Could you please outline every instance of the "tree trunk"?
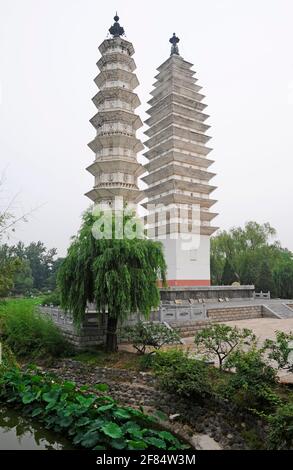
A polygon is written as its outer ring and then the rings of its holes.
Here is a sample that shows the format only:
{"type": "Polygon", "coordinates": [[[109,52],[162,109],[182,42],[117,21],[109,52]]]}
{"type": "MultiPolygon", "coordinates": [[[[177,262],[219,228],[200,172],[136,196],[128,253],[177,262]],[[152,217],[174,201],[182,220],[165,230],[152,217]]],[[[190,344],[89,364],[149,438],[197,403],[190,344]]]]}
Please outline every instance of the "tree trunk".
{"type": "Polygon", "coordinates": [[[105,346],[106,352],[117,352],[118,350],[117,333],[117,329],[118,319],[114,317],[108,316],[107,327],[106,340],[106,344],[105,346]]]}

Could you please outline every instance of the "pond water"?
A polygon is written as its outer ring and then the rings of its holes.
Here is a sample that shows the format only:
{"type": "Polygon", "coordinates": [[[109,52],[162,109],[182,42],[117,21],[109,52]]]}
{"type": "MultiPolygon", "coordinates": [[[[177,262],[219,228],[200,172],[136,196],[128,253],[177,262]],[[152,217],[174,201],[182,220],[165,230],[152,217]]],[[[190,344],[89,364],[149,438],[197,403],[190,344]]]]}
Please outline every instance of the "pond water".
{"type": "Polygon", "coordinates": [[[66,450],[73,449],[73,446],[65,439],[54,433],[43,428],[38,422],[32,421],[22,416],[18,413],[11,409],[5,408],[0,408],[0,450],[66,450]]]}

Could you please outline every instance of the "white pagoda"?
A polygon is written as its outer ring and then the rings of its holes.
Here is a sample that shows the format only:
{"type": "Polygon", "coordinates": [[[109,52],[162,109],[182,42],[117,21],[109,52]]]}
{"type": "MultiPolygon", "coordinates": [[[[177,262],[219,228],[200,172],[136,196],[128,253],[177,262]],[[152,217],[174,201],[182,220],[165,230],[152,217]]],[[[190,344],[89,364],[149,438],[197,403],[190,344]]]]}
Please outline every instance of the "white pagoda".
{"type": "Polygon", "coordinates": [[[209,181],[216,175],[208,170],[213,162],[207,157],[211,150],[207,145],[210,138],[205,134],[209,127],[205,122],[209,116],[204,111],[206,106],[203,102],[204,97],[192,70],[192,64],[186,61],[179,55],[178,44],[179,40],[174,33],[170,40],[172,44],[171,55],[158,69],[148,113],[151,117],[145,121],[150,128],[144,133],[149,137],[145,144],[149,150],[144,154],[149,162],[145,165],[148,175],[142,178],[148,186],[145,193],[149,201],[143,205],[148,209],[148,233],[150,238],[161,240],[164,246],[168,270],[167,276],[169,286],[210,286],[210,236],[218,229],[211,224],[216,214],[209,209],[217,202],[210,197],[215,188],[209,181]]]}
{"type": "Polygon", "coordinates": [[[119,23],[119,18],[116,13],[113,26],[109,30],[111,38],[104,40],[99,47],[101,57],[97,64],[100,72],[94,81],[99,89],[98,93],[94,96],[93,101],[99,111],[90,121],[96,131],[96,136],[89,146],[95,154],[95,160],[87,169],[94,177],[94,188],[85,194],[95,203],[106,209],[117,207],[117,200],[120,209],[126,204],[131,208],[136,208],[137,202],[144,197],[137,184],[137,179],[144,171],[143,167],[137,161],[137,153],[143,149],[142,143],[136,136],[136,132],[142,125],[140,117],[135,114],[135,110],[140,104],[140,100],[133,90],[140,84],[134,72],[136,66],[133,58],[134,50],[132,43],[123,38],[124,30],[119,23]]]}

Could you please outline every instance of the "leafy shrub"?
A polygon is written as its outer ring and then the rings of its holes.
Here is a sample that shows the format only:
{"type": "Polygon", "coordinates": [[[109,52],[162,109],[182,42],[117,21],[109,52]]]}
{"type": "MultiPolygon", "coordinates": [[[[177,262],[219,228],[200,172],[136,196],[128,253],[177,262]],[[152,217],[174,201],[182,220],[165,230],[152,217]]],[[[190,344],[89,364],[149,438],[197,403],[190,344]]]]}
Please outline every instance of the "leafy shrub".
{"type": "Polygon", "coordinates": [[[231,374],[228,383],[225,388],[224,393],[227,397],[239,405],[246,408],[255,409],[260,411],[273,408],[281,402],[275,392],[276,384],[276,371],[270,366],[263,361],[263,353],[261,350],[253,349],[247,352],[237,351],[230,356],[226,364],[226,367],[235,368],[235,373],[231,374]]]}
{"type": "Polygon", "coordinates": [[[196,398],[198,399],[204,397],[212,392],[209,378],[208,367],[204,362],[189,358],[185,352],[178,350],[172,350],[164,352],[161,351],[156,353],[153,366],[161,384],[162,388],[169,392],[175,393],[180,396],[190,398],[196,398]]]}
{"type": "MultiPolygon", "coordinates": [[[[115,400],[108,396],[99,396],[95,393],[91,393],[87,387],[82,387],[78,392],[74,383],[70,382],[56,382],[49,376],[45,374],[39,375],[31,371],[23,372],[16,368],[12,368],[0,376],[0,401],[9,404],[23,406],[28,415],[41,421],[48,428],[60,433],[66,433],[70,438],[75,446],[94,450],[115,449],[138,450],[152,449],[173,450],[187,448],[178,439],[169,432],[158,429],[158,419],[154,416],[147,416],[141,411],[127,406],[123,407],[119,406],[115,400]]],[[[108,386],[104,384],[99,384],[94,387],[100,392],[107,392],[108,386]]]]}
{"type": "Polygon", "coordinates": [[[42,299],[41,305],[46,306],[60,306],[61,300],[60,296],[60,292],[57,290],[56,290],[52,292],[52,293],[44,295],[42,299]]]}
{"type": "Polygon", "coordinates": [[[205,328],[197,333],[194,341],[198,352],[204,353],[209,359],[214,359],[215,355],[218,359],[220,369],[222,369],[224,362],[232,352],[244,345],[250,345],[255,343],[256,338],[252,331],[248,329],[239,329],[236,327],[233,328],[224,324],[215,324],[206,328],[205,328]]]}
{"type": "Polygon", "coordinates": [[[9,347],[6,343],[0,343],[1,358],[0,367],[0,371],[5,369],[9,367],[16,366],[17,364],[15,357],[13,353],[9,347]]]}
{"type": "Polygon", "coordinates": [[[158,323],[147,323],[139,322],[133,326],[124,328],[125,333],[128,339],[132,344],[135,349],[141,354],[145,354],[147,347],[152,347],[156,350],[158,350],[163,346],[169,344],[174,344],[180,342],[180,337],[177,332],[167,327],[166,325],[158,323]]]}
{"type": "Polygon", "coordinates": [[[282,450],[293,450],[293,404],[289,403],[278,408],[275,414],[268,416],[269,428],[268,445],[269,449],[282,450]]]}
{"type": "Polygon", "coordinates": [[[293,332],[288,333],[288,334],[281,331],[276,331],[276,339],[275,341],[268,339],[264,342],[264,348],[268,353],[268,357],[273,360],[277,363],[279,369],[284,369],[289,372],[293,372],[293,332]]]}
{"type": "Polygon", "coordinates": [[[36,309],[36,302],[26,299],[8,301],[0,306],[0,339],[8,345],[17,356],[22,357],[45,357],[50,356],[57,357],[68,351],[69,347],[61,332],[54,324],[51,320],[44,317],[39,314],[36,309]]]}

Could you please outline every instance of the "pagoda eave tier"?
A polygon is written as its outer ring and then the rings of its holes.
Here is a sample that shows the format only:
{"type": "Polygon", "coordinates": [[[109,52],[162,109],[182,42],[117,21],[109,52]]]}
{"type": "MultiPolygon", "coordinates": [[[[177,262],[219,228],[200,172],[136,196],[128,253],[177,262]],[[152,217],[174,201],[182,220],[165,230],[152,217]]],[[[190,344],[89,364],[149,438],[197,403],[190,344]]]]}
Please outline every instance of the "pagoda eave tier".
{"type": "MultiPolygon", "coordinates": [[[[181,205],[185,207],[178,207],[175,209],[180,209],[176,212],[176,216],[180,219],[184,220],[188,219],[188,224],[191,221],[190,216],[194,217],[194,221],[198,224],[200,220],[201,222],[209,222],[219,215],[217,213],[213,213],[208,211],[201,208],[193,208],[193,215],[190,210],[189,214],[186,206],[181,205]]],[[[158,221],[162,224],[166,223],[166,224],[170,223],[170,218],[175,217],[174,208],[170,208],[166,207],[165,212],[160,212],[160,218],[156,223],[156,218],[154,212],[149,218],[149,220],[153,226],[157,225],[158,221]],[[165,214],[166,219],[163,218],[165,214]]]]}
{"type": "Polygon", "coordinates": [[[133,58],[121,52],[111,52],[104,55],[102,56],[97,63],[99,70],[104,70],[108,65],[112,66],[112,64],[127,66],[130,70],[132,72],[136,69],[136,65],[133,58]]]}
{"type": "Polygon", "coordinates": [[[123,148],[130,149],[136,153],[144,149],[144,146],[139,139],[137,139],[133,134],[132,136],[120,133],[114,134],[110,134],[99,135],[92,141],[88,145],[91,150],[95,153],[97,153],[101,150],[105,148],[123,148]]]}
{"type": "MultiPolygon", "coordinates": [[[[200,227],[196,227],[195,231],[191,233],[190,234],[190,235],[195,234],[206,235],[211,236],[214,232],[218,230],[219,227],[207,226],[201,225],[200,227]]],[[[175,225],[174,227],[169,227],[171,228],[166,227],[166,235],[169,235],[173,233],[179,233],[180,235],[180,227],[178,232],[178,226],[175,225]]],[[[182,234],[185,234],[190,232],[183,232],[182,230],[182,234]]]]}
{"type": "MultiPolygon", "coordinates": [[[[122,82],[128,84],[130,90],[134,89],[140,84],[135,74],[132,73],[125,70],[119,69],[114,69],[112,70],[104,70],[98,74],[94,81],[99,88],[103,88],[103,86],[112,82],[122,82]]],[[[110,84],[108,88],[111,88],[110,84]]]]}
{"type": "Polygon", "coordinates": [[[133,113],[126,110],[121,109],[111,110],[99,111],[94,117],[90,119],[90,122],[97,131],[104,123],[115,123],[119,122],[123,124],[128,124],[132,125],[133,129],[136,130],[142,127],[143,124],[139,116],[133,113]]]}
{"type": "Polygon", "coordinates": [[[193,153],[200,157],[208,155],[212,150],[212,149],[202,145],[199,145],[194,142],[184,141],[180,138],[176,138],[176,136],[172,136],[167,140],[163,142],[159,143],[155,146],[151,148],[146,152],[144,154],[145,157],[150,160],[153,158],[157,157],[163,153],[173,150],[193,153]]]}
{"type": "Polygon", "coordinates": [[[214,205],[218,201],[213,199],[207,198],[202,198],[194,196],[177,193],[170,193],[163,196],[159,195],[150,199],[141,205],[146,209],[152,205],[159,205],[161,204],[166,206],[171,205],[176,205],[185,204],[189,205],[196,204],[208,209],[214,205]]]}
{"type": "Polygon", "coordinates": [[[114,87],[112,88],[105,88],[97,93],[92,100],[97,108],[103,103],[107,100],[120,100],[127,103],[135,110],[141,103],[137,95],[131,91],[126,89],[122,87],[114,87]]]}
{"type": "Polygon", "coordinates": [[[201,235],[206,235],[210,236],[214,234],[219,228],[220,227],[214,227],[210,226],[208,227],[202,226],[200,231],[201,235]]]}
{"type": "MultiPolygon", "coordinates": [[[[155,146],[160,144],[168,139],[172,137],[184,140],[195,146],[200,145],[200,146],[205,144],[212,138],[205,135],[197,132],[182,128],[178,126],[174,125],[170,125],[169,127],[163,130],[152,137],[145,142],[146,147],[151,148],[155,146]]],[[[206,146],[207,150],[210,150],[206,146]]]]}
{"type": "Polygon", "coordinates": [[[170,90],[168,90],[167,94],[159,100],[151,99],[152,103],[148,102],[153,106],[146,111],[151,117],[164,107],[168,105],[175,105],[187,108],[189,109],[184,111],[186,116],[187,112],[191,118],[191,112],[196,113],[197,119],[201,121],[205,121],[209,116],[201,111],[198,106],[198,102],[197,102],[186,96],[184,96],[179,93],[173,92],[170,90]]]}
{"type": "Polygon", "coordinates": [[[175,190],[173,191],[179,190],[188,192],[193,193],[197,193],[204,194],[208,195],[216,189],[216,186],[210,186],[212,185],[188,181],[176,179],[171,179],[161,182],[154,186],[148,188],[144,191],[148,197],[153,197],[157,195],[161,194],[165,192],[175,190]]]}
{"type": "Polygon", "coordinates": [[[185,82],[178,77],[178,81],[171,79],[166,80],[166,82],[158,83],[155,84],[155,87],[151,94],[154,97],[150,100],[154,99],[158,100],[165,96],[166,96],[166,87],[168,87],[168,91],[171,92],[177,93],[183,96],[186,96],[191,98],[197,102],[197,108],[202,111],[208,106],[202,102],[206,96],[198,92],[196,88],[198,86],[187,82],[185,82]],[[192,90],[190,87],[188,86],[192,86],[192,90]],[[177,84],[180,83],[180,85],[177,84]]]}
{"type": "Polygon", "coordinates": [[[190,154],[177,152],[178,151],[169,151],[169,152],[159,156],[158,158],[150,160],[145,166],[146,171],[150,172],[155,171],[168,164],[176,162],[185,165],[191,165],[189,166],[195,165],[201,168],[207,168],[212,165],[214,161],[205,157],[198,157],[190,154]]]}
{"type": "Polygon", "coordinates": [[[142,175],[145,171],[144,167],[135,160],[137,159],[128,159],[124,157],[119,157],[115,158],[111,157],[113,158],[97,159],[96,161],[86,168],[88,172],[95,176],[100,173],[104,173],[121,172],[127,174],[132,174],[138,177],[142,175]]]}
{"type": "Polygon", "coordinates": [[[211,127],[202,122],[192,118],[191,116],[185,117],[181,114],[177,114],[173,110],[167,113],[165,109],[165,117],[156,120],[150,117],[145,123],[151,127],[144,133],[149,137],[151,137],[157,133],[168,127],[172,124],[175,124],[179,126],[185,127],[193,131],[204,133],[211,127]]]}
{"type": "Polygon", "coordinates": [[[89,198],[94,202],[98,202],[104,200],[114,199],[116,197],[121,197],[125,200],[137,203],[145,197],[142,191],[137,188],[132,188],[122,187],[118,184],[116,188],[114,185],[110,187],[102,187],[104,186],[95,187],[91,190],[85,194],[89,198]]]}
{"type": "Polygon", "coordinates": [[[130,56],[131,56],[135,53],[132,43],[120,37],[114,37],[116,38],[112,38],[104,40],[99,47],[99,50],[102,56],[103,55],[108,53],[115,52],[117,49],[120,53],[120,49],[124,53],[130,56]]]}
{"type": "MultiPolygon", "coordinates": [[[[208,106],[198,100],[198,95],[197,91],[195,91],[180,85],[170,85],[168,88],[168,93],[172,93],[177,94],[188,100],[193,101],[193,107],[199,111],[202,111],[208,106]]],[[[166,90],[163,86],[155,89],[151,94],[153,97],[148,102],[149,105],[152,106],[158,103],[162,99],[166,96],[166,90]]]]}
{"type": "Polygon", "coordinates": [[[180,234],[184,235],[183,240],[187,242],[186,235],[193,236],[205,235],[210,236],[217,231],[219,227],[207,226],[202,225],[200,226],[195,226],[192,231],[188,230],[180,230],[180,226],[177,224],[171,224],[166,226],[156,227],[147,227],[147,236],[150,238],[155,238],[159,240],[163,240],[167,238],[173,233],[173,236],[177,234],[177,237],[180,238],[180,234]]]}
{"type": "Polygon", "coordinates": [[[190,70],[193,66],[193,64],[192,63],[187,61],[180,56],[178,55],[173,55],[169,57],[168,58],[167,60],[160,65],[157,69],[158,73],[159,71],[160,73],[169,68],[172,63],[177,64],[177,66],[183,69],[184,70],[190,70]]]}
{"type": "Polygon", "coordinates": [[[174,103],[165,103],[163,107],[158,107],[155,112],[152,112],[151,118],[149,118],[144,122],[150,127],[156,127],[170,121],[175,119],[179,122],[183,122],[189,124],[196,125],[196,129],[202,132],[205,132],[211,127],[203,122],[208,118],[207,114],[203,120],[203,114],[196,111],[190,108],[186,109],[185,107],[180,104],[174,103]]]}
{"type": "Polygon", "coordinates": [[[154,172],[150,173],[143,178],[142,179],[145,183],[149,184],[158,183],[165,178],[174,175],[191,178],[195,178],[207,181],[207,182],[211,180],[215,175],[215,173],[213,173],[199,169],[190,167],[184,167],[184,166],[172,163],[167,166],[160,169],[154,172]]]}

